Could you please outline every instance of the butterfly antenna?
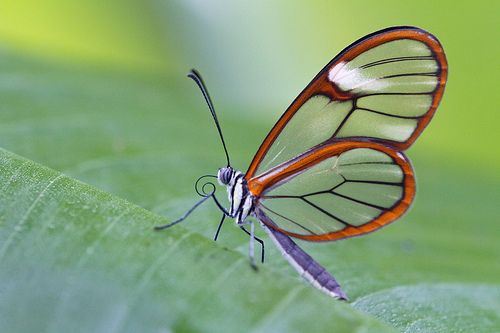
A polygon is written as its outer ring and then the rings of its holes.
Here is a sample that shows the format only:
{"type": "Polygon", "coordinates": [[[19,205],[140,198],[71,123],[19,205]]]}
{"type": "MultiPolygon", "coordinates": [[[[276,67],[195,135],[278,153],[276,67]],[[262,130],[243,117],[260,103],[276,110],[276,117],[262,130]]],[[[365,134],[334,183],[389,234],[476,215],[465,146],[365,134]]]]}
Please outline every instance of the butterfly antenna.
{"type": "Polygon", "coordinates": [[[227,161],[227,166],[230,166],[230,161],[229,156],[223,135],[213,104],[207,89],[201,76],[197,70],[193,69],[186,75],[192,79],[193,79],[200,89],[203,95],[211,113],[218,131],[220,136],[221,140],[225,153],[227,161]]]}

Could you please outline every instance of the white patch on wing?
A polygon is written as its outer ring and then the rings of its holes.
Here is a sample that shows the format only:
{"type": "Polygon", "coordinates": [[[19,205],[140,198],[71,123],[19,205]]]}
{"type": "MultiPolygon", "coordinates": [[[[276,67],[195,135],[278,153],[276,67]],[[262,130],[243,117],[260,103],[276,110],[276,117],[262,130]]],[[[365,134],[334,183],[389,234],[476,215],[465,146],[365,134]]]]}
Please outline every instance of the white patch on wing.
{"type": "Polygon", "coordinates": [[[349,68],[348,64],[344,63],[339,63],[330,70],[328,75],[328,79],[337,86],[344,91],[348,91],[369,83],[370,85],[370,90],[381,90],[391,85],[391,83],[383,80],[379,80],[378,78],[368,76],[369,72],[362,70],[358,68],[349,68]]]}

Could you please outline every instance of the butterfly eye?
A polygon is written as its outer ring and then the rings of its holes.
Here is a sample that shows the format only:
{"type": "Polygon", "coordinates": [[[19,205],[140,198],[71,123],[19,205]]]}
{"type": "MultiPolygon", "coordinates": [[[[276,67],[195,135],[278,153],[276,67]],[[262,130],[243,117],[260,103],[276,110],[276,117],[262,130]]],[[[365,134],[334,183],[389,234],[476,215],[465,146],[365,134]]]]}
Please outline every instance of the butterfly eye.
{"type": "Polygon", "coordinates": [[[218,179],[221,184],[225,185],[229,184],[230,181],[232,177],[233,172],[232,168],[228,167],[223,168],[219,169],[218,174],[218,179]]]}

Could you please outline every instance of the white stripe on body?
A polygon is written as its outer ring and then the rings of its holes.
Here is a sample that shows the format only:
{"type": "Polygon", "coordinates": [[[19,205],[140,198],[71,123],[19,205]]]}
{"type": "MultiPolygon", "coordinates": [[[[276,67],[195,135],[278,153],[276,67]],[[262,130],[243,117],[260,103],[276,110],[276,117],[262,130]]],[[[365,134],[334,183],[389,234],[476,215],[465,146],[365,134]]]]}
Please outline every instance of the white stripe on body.
{"type": "Polygon", "coordinates": [[[237,171],[233,175],[230,182],[227,187],[228,194],[228,198],[230,202],[230,207],[229,214],[231,218],[236,218],[236,224],[242,224],[250,213],[252,206],[253,198],[246,187],[246,182],[244,176],[241,172],[237,171]]]}

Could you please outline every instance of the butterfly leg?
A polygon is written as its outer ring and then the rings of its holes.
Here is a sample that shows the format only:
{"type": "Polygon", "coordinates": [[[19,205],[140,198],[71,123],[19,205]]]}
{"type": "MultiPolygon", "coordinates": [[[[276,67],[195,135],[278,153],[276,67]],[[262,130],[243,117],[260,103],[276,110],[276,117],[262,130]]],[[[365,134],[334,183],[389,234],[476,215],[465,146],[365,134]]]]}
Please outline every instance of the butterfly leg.
{"type": "MultiPolygon", "coordinates": [[[[265,254],[265,245],[263,240],[259,238],[254,235],[254,239],[260,244],[261,248],[261,260],[262,264],[264,262],[265,254]]],[[[250,232],[243,226],[240,226],[240,229],[244,231],[246,234],[250,236],[250,232]]]]}
{"type": "Polygon", "coordinates": [[[227,214],[223,214],[220,222],[217,229],[216,233],[214,237],[214,241],[217,241],[218,237],[219,234],[222,226],[224,222],[226,215],[227,214]]]}
{"type": "Polygon", "coordinates": [[[153,229],[158,231],[161,230],[166,229],[179,223],[185,220],[194,210],[208,199],[211,197],[209,196],[205,197],[204,197],[196,203],[181,217],[173,222],[164,225],[156,226],[153,229]]]}
{"type": "Polygon", "coordinates": [[[249,248],[249,252],[250,264],[252,268],[256,271],[258,270],[258,268],[255,262],[255,250],[254,252],[255,245],[254,247],[255,242],[254,227],[254,223],[252,222],[250,222],[250,233],[249,248]]]}

